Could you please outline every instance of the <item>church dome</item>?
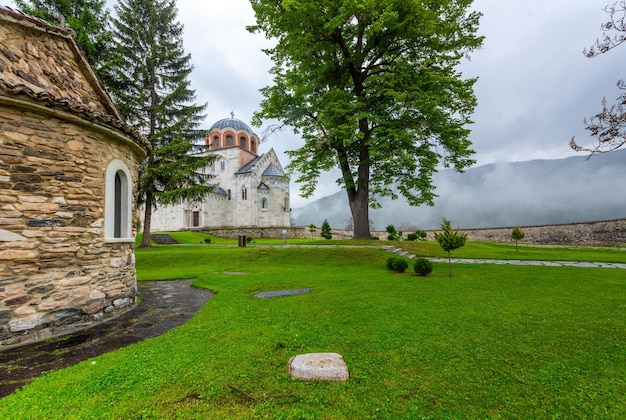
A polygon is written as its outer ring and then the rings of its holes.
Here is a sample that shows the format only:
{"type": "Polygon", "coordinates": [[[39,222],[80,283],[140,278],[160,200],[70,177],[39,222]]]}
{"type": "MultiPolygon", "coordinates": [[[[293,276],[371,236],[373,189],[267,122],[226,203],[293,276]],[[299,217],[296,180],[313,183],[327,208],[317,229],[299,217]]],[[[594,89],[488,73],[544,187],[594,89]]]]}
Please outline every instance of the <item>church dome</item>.
{"type": "Polygon", "coordinates": [[[222,130],[226,128],[231,128],[237,131],[243,130],[251,134],[254,134],[252,130],[249,125],[242,121],[238,119],[234,118],[226,118],[220,120],[216,122],[211,126],[209,130],[217,129],[222,130]]]}

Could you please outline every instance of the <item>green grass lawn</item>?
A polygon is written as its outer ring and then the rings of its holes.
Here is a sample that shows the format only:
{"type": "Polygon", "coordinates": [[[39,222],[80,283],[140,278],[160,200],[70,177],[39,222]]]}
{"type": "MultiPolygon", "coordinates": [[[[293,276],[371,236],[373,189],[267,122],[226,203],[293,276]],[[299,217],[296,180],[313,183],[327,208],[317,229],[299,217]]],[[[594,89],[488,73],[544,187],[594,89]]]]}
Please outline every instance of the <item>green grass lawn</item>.
{"type": "MultiPolygon", "coordinates": [[[[379,249],[246,247],[200,247],[162,247],[137,252],[138,275],[141,279],[196,278],[195,285],[213,290],[217,294],[188,323],[158,337],[112,352],[63,370],[44,375],[14,395],[0,401],[0,418],[213,418],[331,419],[340,418],[622,418],[626,417],[626,295],[626,272],[614,269],[456,264],[450,279],[446,264],[434,264],[435,271],[424,279],[409,272],[399,274],[384,268],[389,254],[379,249]],[[292,380],[285,368],[290,357],[307,352],[339,352],[345,359],[352,377],[345,383],[311,383],[292,380]],[[269,299],[255,299],[256,292],[311,287],[311,294],[269,299]]],[[[569,259],[567,250],[564,258],[554,252],[554,259],[569,259]]]]}

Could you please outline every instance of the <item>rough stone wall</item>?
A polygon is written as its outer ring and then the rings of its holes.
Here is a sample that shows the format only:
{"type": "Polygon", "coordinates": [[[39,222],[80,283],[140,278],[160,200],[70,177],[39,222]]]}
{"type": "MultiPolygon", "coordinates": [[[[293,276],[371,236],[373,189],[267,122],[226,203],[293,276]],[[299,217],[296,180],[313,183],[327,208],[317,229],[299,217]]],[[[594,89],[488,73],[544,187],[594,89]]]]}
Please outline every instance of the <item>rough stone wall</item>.
{"type": "Polygon", "coordinates": [[[107,242],[104,237],[105,175],[108,164],[115,159],[122,160],[133,172],[137,164],[134,151],[124,142],[97,126],[71,119],[56,118],[34,111],[20,110],[0,103],[0,346],[38,339],[99,319],[134,302],[136,291],[133,242],[107,242]]]}
{"type": "MultiPolygon", "coordinates": [[[[521,226],[525,236],[522,242],[533,244],[572,245],[603,245],[613,246],[626,244],[626,219],[617,219],[599,221],[552,225],[530,226],[521,226]]],[[[468,241],[487,242],[515,242],[511,237],[511,233],[514,227],[503,227],[499,228],[458,229],[458,231],[468,233],[468,241]]],[[[371,232],[382,240],[387,238],[387,232],[371,232]]],[[[427,240],[434,240],[434,231],[427,231],[427,240]]],[[[344,231],[338,231],[345,234],[350,232],[344,231]]],[[[404,232],[404,238],[409,232],[404,232]]]]}
{"type": "MultiPolygon", "coordinates": [[[[522,226],[521,228],[526,235],[522,242],[538,244],[569,245],[621,245],[626,244],[626,219],[599,221],[543,226],[522,226]]],[[[460,229],[468,234],[468,240],[473,241],[504,242],[512,242],[511,236],[512,226],[503,228],[481,229],[460,229]]]]}
{"type": "Polygon", "coordinates": [[[205,231],[213,235],[226,238],[237,239],[239,235],[244,235],[253,239],[262,238],[283,238],[283,231],[285,231],[287,239],[304,238],[310,238],[311,234],[309,233],[308,228],[302,227],[234,227],[232,228],[217,228],[213,229],[201,228],[197,230],[205,231]]]}

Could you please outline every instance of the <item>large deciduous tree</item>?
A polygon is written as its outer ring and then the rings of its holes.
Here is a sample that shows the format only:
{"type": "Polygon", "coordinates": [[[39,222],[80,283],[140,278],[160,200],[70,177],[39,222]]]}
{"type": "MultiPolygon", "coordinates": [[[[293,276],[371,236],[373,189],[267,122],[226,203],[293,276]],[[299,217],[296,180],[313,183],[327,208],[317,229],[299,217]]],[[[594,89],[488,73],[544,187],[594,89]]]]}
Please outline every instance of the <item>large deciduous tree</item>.
{"type": "Polygon", "coordinates": [[[109,80],[107,69],[111,63],[110,49],[112,40],[112,34],[109,24],[111,18],[105,0],[14,0],[17,7],[25,13],[38,17],[51,23],[65,25],[76,33],[76,39],[78,44],[84,52],[89,62],[103,82],[108,86],[109,80]]]}
{"type": "MultiPolygon", "coordinates": [[[[591,154],[608,152],[618,149],[626,144],[626,82],[622,79],[617,82],[618,88],[624,92],[617,98],[617,102],[609,106],[605,97],[602,101],[602,111],[583,121],[591,136],[597,138],[597,143],[587,146],[581,146],[577,144],[574,137],[570,141],[571,148],[577,151],[585,151],[591,154]]],[[[588,49],[583,50],[584,55],[591,58],[610,51],[626,41],[626,0],[622,0],[604,8],[609,15],[608,21],[600,25],[604,36],[588,49]]]]}
{"type": "Polygon", "coordinates": [[[292,160],[288,168],[299,173],[302,194],[306,197],[313,193],[320,173],[339,166],[342,176],[336,181],[346,189],[354,223],[354,238],[370,238],[369,207],[377,205],[374,197],[403,195],[411,205],[431,204],[435,195],[431,177],[440,163],[460,170],[472,164],[468,125],[476,102],[473,90],[475,79],[464,79],[456,69],[463,55],[481,46],[483,38],[476,35],[480,13],[470,11],[471,0],[250,0],[258,23],[248,28],[251,32],[262,32],[277,43],[265,51],[273,60],[273,85],[262,89],[264,99],[253,121],[258,126],[264,118],[277,119],[301,133],[305,143],[301,148],[288,152],[292,160]]]}
{"type": "Polygon", "coordinates": [[[140,166],[139,193],[140,199],[145,205],[142,247],[150,247],[150,226],[152,211],[157,206],[178,203],[184,200],[200,200],[213,189],[207,182],[209,178],[201,172],[214,158],[192,153],[201,149],[193,143],[204,134],[197,128],[204,117],[203,112],[206,106],[194,104],[195,91],[190,88],[189,76],[193,68],[190,62],[191,56],[185,53],[182,40],[183,26],[176,20],[177,14],[175,0],[121,0],[116,7],[117,17],[114,21],[115,50],[120,59],[115,72],[117,89],[113,89],[113,96],[121,112],[130,124],[148,139],[154,150],[140,166]]]}

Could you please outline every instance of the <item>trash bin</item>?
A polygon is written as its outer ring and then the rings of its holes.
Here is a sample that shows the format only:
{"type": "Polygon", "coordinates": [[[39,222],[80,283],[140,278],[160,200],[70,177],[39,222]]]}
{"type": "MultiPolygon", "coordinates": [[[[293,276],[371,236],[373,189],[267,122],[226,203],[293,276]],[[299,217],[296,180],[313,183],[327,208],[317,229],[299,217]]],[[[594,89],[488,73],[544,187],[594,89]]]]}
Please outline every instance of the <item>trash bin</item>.
{"type": "Polygon", "coordinates": [[[247,240],[246,235],[239,235],[238,238],[238,246],[241,247],[245,247],[247,242],[247,240]]]}

